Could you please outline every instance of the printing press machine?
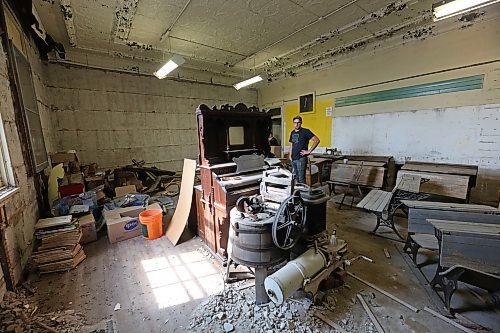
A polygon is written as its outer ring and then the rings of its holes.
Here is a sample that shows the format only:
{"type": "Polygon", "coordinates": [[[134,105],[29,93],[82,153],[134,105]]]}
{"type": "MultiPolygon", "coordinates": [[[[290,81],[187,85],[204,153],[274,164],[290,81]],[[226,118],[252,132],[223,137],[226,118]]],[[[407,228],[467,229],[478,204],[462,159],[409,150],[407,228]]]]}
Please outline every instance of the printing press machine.
{"type": "Polygon", "coordinates": [[[319,188],[310,188],[306,185],[296,184],[293,173],[279,167],[269,165],[270,147],[267,139],[271,128],[271,117],[254,107],[249,108],[240,103],[233,107],[228,105],[211,109],[201,104],[196,111],[200,154],[199,158],[201,185],[196,190],[197,220],[198,234],[208,247],[227,267],[227,274],[232,263],[252,267],[255,277],[256,304],[272,301],[279,304],[301,288],[315,299],[321,282],[344,269],[348,243],[329,234],[326,227],[326,203],[330,198],[319,188]]]}

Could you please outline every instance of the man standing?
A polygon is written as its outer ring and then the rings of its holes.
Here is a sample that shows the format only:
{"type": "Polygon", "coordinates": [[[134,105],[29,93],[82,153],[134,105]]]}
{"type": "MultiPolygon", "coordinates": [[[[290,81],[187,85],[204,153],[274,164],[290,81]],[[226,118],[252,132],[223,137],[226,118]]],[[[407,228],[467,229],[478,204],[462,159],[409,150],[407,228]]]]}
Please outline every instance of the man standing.
{"type": "Polygon", "coordinates": [[[296,115],[293,119],[294,128],[291,132],[289,142],[291,143],[290,148],[289,157],[292,162],[293,169],[299,183],[306,184],[306,177],[307,157],[318,145],[320,141],[318,137],[312,133],[309,129],[301,127],[302,123],[302,118],[296,115]],[[313,141],[313,145],[309,150],[308,146],[311,139],[313,141]]]}

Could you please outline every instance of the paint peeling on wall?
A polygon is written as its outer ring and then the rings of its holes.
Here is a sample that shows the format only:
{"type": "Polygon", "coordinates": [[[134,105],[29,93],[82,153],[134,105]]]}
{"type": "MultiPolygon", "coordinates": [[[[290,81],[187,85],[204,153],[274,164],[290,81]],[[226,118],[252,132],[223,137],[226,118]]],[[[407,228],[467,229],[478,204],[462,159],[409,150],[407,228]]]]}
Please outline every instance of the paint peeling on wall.
{"type": "Polygon", "coordinates": [[[127,40],[129,36],[132,24],[137,8],[139,0],[117,0],[117,4],[115,9],[112,30],[112,34],[116,39],[127,40]]]}
{"type": "Polygon", "coordinates": [[[60,0],[60,7],[63,14],[63,17],[70,45],[74,47],[78,46],[77,45],[76,30],[74,23],[74,15],[70,0],[60,0]]]}
{"type": "Polygon", "coordinates": [[[153,50],[153,45],[134,41],[128,41],[127,40],[126,45],[133,49],[148,50],[153,50]]]}
{"type": "Polygon", "coordinates": [[[354,42],[326,51],[319,55],[314,56],[302,61],[292,64],[286,65],[287,58],[277,58],[280,60],[273,63],[276,64],[283,64],[281,68],[277,67],[271,67],[271,64],[267,65],[270,67],[264,69],[269,77],[273,79],[278,79],[282,77],[289,77],[291,72],[295,73],[295,75],[300,71],[304,71],[310,68],[314,70],[332,65],[339,57],[348,55],[367,47],[370,43],[375,49],[378,45],[372,45],[377,42],[381,42],[400,33],[405,29],[419,24],[421,19],[427,19],[425,18],[417,18],[417,19],[398,26],[394,26],[372,34],[362,38],[354,42]]]}
{"type": "Polygon", "coordinates": [[[143,62],[157,62],[157,60],[153,58],[139,56],[121,52],[113,51],[109,54],[112,56],[116,58],[127,59],[139,60],[143,62]]]}
{"type": "Polygon", "coordinates": [[[429,36],[433,34],[433,29],[435,28],[434,24],[433,26],[421,27],[407,31],[403,36],[403,39],[424,39],[429,36]]]}
{"type": "MultiPolygon", "coordinates": [[[[323,52],[319,54],[313,50],[317,46],[325,43],[333,38],[338,38],[342,41],[342,35],[369,23],[381,20],[391,15],[402,16],[409,8],[406,1],[398,1],[389,4],[378,10],[368,14],[357,20],[320,36],[311,41],[296,48],[278,57],[274,57],[264,63],[262,68],[271,80],[283,77],[291,77],[296,76],[298,72],[308,69],[318,69],[334,62],[336,57],[346,55],[365,48],[370,44],[387,39],[410,27],[416,26],[431,19],[431,14],[430,10],[421,11],[418,16],[406,18],[403,22],[362,37],[354,41],[323,52]],[[301,55],[301,60],[294,62],[298,55],[301,55]]],[[[429,34],[432,30],[428,31],[427,26],[424,31],[414,31],[408,36],[419,35],[423,36],[429,34]]]]}
{"type": "Polygon", "coordinates": [[[482,12],[473,12],[462,15],[458,20],[464,23],[460,28],[462,29],[467,28],[473,26],[475,22],[481,18],[485,13],[484,11],[482,12]]]}

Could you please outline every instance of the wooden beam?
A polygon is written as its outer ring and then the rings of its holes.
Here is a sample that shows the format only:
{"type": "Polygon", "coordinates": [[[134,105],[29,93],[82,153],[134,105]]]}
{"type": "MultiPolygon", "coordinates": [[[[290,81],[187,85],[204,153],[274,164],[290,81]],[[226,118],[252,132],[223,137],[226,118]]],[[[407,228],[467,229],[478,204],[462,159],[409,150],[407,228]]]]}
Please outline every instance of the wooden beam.
{"type": "Polygon", "coordinates": [[[349,272],[346,272],[346,274],[363,283],[367,285],[381,293],[395,301],[401,304],[411,310],[417,313],[419,312],[419,309],[418,309],[402,300],[393,295],[386,291],[381,289],[374,285],[364,280],[349,272]]]}
{"type": "Polygon", "coordinates": [[[357,298],[358,298],[361,304],[373,323],[379,333],[385,333],[384,329],[382,327],[371,310],[368,305],[360,294],[357,294],[357,298]]]}

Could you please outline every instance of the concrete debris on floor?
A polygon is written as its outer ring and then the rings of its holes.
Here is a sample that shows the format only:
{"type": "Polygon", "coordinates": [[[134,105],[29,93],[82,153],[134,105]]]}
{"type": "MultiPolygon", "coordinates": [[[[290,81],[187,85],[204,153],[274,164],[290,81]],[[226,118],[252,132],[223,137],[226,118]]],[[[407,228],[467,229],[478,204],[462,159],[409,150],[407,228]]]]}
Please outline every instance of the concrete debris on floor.
{"type": "MultiPolygon", "coordinates": [[[[415,312],[349,275],[343,276],[343,284],[320,292],[320,301],[315,304],[302,292],[297,292],[280,306],[271,303],[255,306],[255,290],[252,280],[223,285],[223,271],[215,257],[196,237],[174,247],[163,238],[150,241],[137,237],[113,244],[101,234],[97,241],[86,245],[87,260],[73,270],[62,274],[47,274],[29,277],[35,291],[31,298],[18,304],[22,311],[31,312],[38,305],[35,317],[46,318],[45,324],[60,329],[49,318],[64,316],[67,310],[74,311],[83,324],[81,332],[106,332],[106,322],[114,323],[114,332],[276,332],[342,332],[333,325],[347,332],[377,332],[376,327],[357,298],[357,294],[362,295],[373,315],[386,332],[462,332],[457,328],[425,311],[415,312]],[[29,310],[22,307],[29,302],[29,310]],[[113,310],[120,302],[120,310],[113,310]]],[[[390,231],[381,231],[379,236],[369,233],[373,226],[374,215],[355,209],[340,209],[331,198],[327,204],[328,230],[337,230],[337,234],[349,240],[349,257],[352,262],[347,271],[421,310],[427,307],[439,310],[445,306],[440,299],[436,305],[429,297],[430,287],[417,279],[418,269],[412,271],[413,262],[404,260],[403,245],[398,243],[395,235],[390,231]],[[372,260],[351,260],[363,256],[372,260]],[[384,247],[390,254],[390,259],[385,256],[384,247]]],[[[498,322],[498,315],[495,311],[486,309],[476,296],[469,297],[468,288],[461,286],[454,297],[454,305],[464,309],[456,321],[467,328],[479,332],[494,332],[498,322]]],[[[429,256],[425,274],[434,267],[433,258],[429,256]]],[[[406,220],[396,217],[396,224],[400,225],[406,220]]],[[[420,263],[427,253],[418,254],[420,263]]],[[[2,325],[5,311],[2,307],[2,325]]],[[[15,324],[18,317],[12,316],[15,324]]],[[[480,296],[483,291],[475,290],[480,296]]]]}
{"type": "MultiPolygon", "coordinates": [[[[323,321],[315,317],[315,311],[334,310],[337,302],[333,292],[327,296],[321,306],[313,305],[310,299],[304,297],[300,298],[290,298],[281,305],[276,305],[272,302],[261,305],[255,305],[255,293],[253,288],[247,288],[239,290],[238,286],[231,285],[221,293],[212,296],[198,306],[193,313],[189,328],[193,332],[239,332],[264,332],[268,333],[275,332],[327,332],[331,331],[323,321]]],[[[339,325],[349,330],[353,328],[353,318],[348,314],[343,318],[339,320],[339,325]]],[[[371,329],[363,332],[373,332],[371,329]]]]}
{"type": "Polygon", "coordinates": [[[29,333],[45,332],[70,333],[82,332],[84,319],[84,315],[74,310],[67,310],[48,312],[43,312],[43,304],[37,302],[33,302],[33,298],[28,294],[31,292],[24,288],[19,288],[17,293],[11,292],[7,292],[3,300],[0,304],[0,332],[29,333]]]}

